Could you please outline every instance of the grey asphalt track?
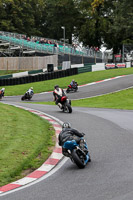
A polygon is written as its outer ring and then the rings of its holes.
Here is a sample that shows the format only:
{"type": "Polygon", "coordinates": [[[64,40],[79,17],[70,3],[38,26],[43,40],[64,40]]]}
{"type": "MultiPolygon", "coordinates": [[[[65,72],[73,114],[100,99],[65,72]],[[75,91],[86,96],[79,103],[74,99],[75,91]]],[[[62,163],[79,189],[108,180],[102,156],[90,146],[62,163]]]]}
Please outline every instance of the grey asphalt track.
{"type": "MultiPolygon", "coordinates": [[[[5,200],[59,200],[57,199],[66,200],[82,200],[80,199],[89,200],[133,200],[133,127],[133,111],[106,109],[79,108],[73,107],[73,114],[62,113],[57,106],[40,105],[15,102],[15,104],[31,108],[47,113],[63,121],[69,121],[73,127],[87,134],[85,138],[88,144],[90,152],[93,161],[87,165],[85,169],[79,169],[68,159],[62,167],[49,177],[35,184],[20,190],[8,194],[4,196],[0,196],[0,199],[5,200]]],[[[116,86],[122,89],[125,87],[131,87],[131,76],[133,79],[133,75],[115,80],[96,84],[94,88],[87,86],[81,88],[77,94],[81,97],[79,93],[86,93],[88,87],[88,95],[91,89],[94,97],[96,94],[93,90],[95,91],[96,87],[100,87],[99,90],[108,92],[111,90],[111,86],[116,88],[116,86]],[[107,83],[110,89],[107,91],[107,83]]],[[[4,102],[12,102],[7,97],[4,102]]],[[[75,94],[68,94],[71,96],[75,94]]]]}
{"type": "MultiPolygon", "coordinates": [[[[79,90],[75,93],[68,93],[67,95],[70,99],[74,99],[90,97],[92,96],[104,94],[117,91],[123,89],[125,89],[129,87],[133,87],[133,75],[128,75],[117,79],[111,80],[105,82],[101,82],[93,85],[83,86],[85,87],[79,87],[79,90]]],[[[53,97],[52,92],[49,93],[35,94],[32,99],[31,102],[52,101],[53,99],[53,97]]],[[[21,101],[21,96],[15,96],[11,97],[6,97],[5,96],[4,101],[10,101],[17,102],[21,101]]]]}

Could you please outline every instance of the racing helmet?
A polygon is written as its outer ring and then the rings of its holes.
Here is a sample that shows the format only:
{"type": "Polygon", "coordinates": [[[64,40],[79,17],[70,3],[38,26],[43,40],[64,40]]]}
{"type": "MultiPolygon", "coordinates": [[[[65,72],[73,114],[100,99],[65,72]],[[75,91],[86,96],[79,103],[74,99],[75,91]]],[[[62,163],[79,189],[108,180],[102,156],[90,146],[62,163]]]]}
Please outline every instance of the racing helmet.
{"type": "Polygon", "coordinates": [[[54,87],[55,89],[59,88],[59,85],[55,85],[54,87]]]}
{"type": "Polygon", "coordinates": [[[33,87],[30,87],[31,90],[33,90],[33,87]]]}
{"type": "Polygon", "coordinates": [[[62,128],[71,128],[71,124],[68,122],[64,122],[62,126],[62,128]]]}
{"type": "Polygon", "coordinates": [[[3,91],[5,91],[5,88],[0,89],[3,91]]]}

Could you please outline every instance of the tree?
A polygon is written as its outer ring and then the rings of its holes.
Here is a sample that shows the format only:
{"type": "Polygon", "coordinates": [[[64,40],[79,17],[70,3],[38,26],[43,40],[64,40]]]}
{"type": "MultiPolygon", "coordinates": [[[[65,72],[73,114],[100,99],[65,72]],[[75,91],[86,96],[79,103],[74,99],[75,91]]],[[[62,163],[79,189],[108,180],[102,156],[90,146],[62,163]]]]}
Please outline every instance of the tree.
{"type": "Polygon", "coordinates": [[[28,35],[41,34],[40,29],[42,13],[40,13],[44,11],[44,5],[45,5],[43,0],[0,0],[0,9],[1,13],[0,18],[0,29],[4,31],[14,32],[26,34],[28,35]]]}
{"type": "Polygon", "coordinates": [[[107,45],[108,48],[113,48],[113,52],[114,54],[119,53],[120,50],[122,50],[122,45],[125,43],[132,43],[133,39],[133,2],[131,1],[122,0],[120,1],[113,1],[113,8],[112,15],[109,17],[108,22],[108,28],[104,37],[104,40],[107,45]]]}
{"type": "Polygon", "coordinates": [[[80,19],[77,24],[77,36],[78,36],[80,41],[82,41],[85,46],[93,46],[100,47],[102,43],[102,36],[101,38],[102,31],[104,27],[106,24],[106,22],[103,16],[102,12],[103,0],[95,1],[90,0],[90,1],[83,0],[81,1],[77,1],[75,0],[76,5],[78,2],[78,7],[80,10],[81,15],[80,19]]]}
{"type": "Polygon", "coordinates": [[[47,0],[0,0],[0,30],[25,34],[29,35],[35,35],[60,40],[60,38],[63,38],[63,30],[60,28],[64,25],[66,32],[65,38],[68,39],[70,44],[72,41],[72,33],[78,38],[79,42],[81,42],[86,46],[100,47],[102,44],[106,44],[107,48],[113,48],[114,53],[118,53],[122,47],[122,43],[131,43],[133,40],[133,0],[87,0],[47,0]]]}
{"type": "Polygon", "coordinates": [[[42,31],[44,36],[49,38],[53,38],[59,40],[61,39],[59,38],[63,38],[63,30],[60,28],[63,26],[65,27],[66,33],[66,39],[69,39],[69,43],[71,43],[73,30],[74,30],[74,26],[76,22],[79,12],[75,7],[73,1],[74,0],[47,0],[46,3],[45,13],[44,11],[43,16],[44,21],[42,31]]]}
{"type": "Polygon", "coordinates": [[[118,53],[121,48],[123,43],[129,41],[131,42],[133,38],[133,13],[133,1],[131,0],[128,1],[124,0],[92,0],[88,1],[84,0],[80,1],[81,0],[75,0],[75,2],[78,6],[80,10],[80,12],[82,16],[82,20],[79,21],[77,28],[77,37],[78,35],[80,41],[83,41],[83,44],[86,45],[92,46],[96,46],[100,47],[105,42],[108,48],[113,48],[114,53],[118,53]]]}

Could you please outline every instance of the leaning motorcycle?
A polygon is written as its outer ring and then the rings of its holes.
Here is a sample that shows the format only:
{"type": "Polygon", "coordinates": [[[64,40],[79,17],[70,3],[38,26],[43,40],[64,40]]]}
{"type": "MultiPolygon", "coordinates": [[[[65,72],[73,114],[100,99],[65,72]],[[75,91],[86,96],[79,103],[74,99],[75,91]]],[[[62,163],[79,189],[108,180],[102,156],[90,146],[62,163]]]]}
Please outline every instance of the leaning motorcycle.
{"type": "MultiPolygon", "coordinates": [[[[80,143],[79,145],[76,140],[71,140],[66,141],[63,145],[63,148],[67,149],[68,153],[69,151],[71,161],[76,164],[79,168],[83,168],[88,164],[86,163],[91,162],[91,160],[88,150],[88,148],[86,142],[81,146],[80,147],[80,143]]],[[[80,139],[84,141],[84,139],[82,138],[80,139]]]]}
{"type": "Polygon", "coordinates": [[[69,100],[67,96],[62,96],[61,99],[61,106],[62,104],[61,110],[64,112],[72,113],[71,100],[69,100]]]}
{"type": "Polygon", "coordinates": [[[22,102],[24,100],[31,100],[32,96],[33,98],[33,93],[29,94],[29,92],[26,92],[21,98],[22,102]]]}
{"type": "Polygon", "coordinates": [[[69,85],[68,84],[68,88],[66,90],[67,93],[72,92],[76,92],[78,89],[78,85],[76,81],[75,84],[73,86],[69,85]]]}
{"type": "Polygon", "coordinates": [[[2,99],[3,95],[2,96],[2,91],[0,91],[0,101],[2,99]]]}

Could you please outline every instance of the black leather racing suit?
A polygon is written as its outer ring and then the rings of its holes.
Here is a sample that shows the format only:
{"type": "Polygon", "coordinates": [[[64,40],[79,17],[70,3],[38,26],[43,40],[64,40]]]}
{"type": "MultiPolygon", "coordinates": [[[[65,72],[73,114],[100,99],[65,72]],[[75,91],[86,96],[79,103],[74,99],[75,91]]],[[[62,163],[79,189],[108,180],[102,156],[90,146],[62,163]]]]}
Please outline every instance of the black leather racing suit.
{"type": "MultiPolygon", "coordinates": [[[[71,128],[63,128],[58,137],[59,145],[62,146],[63,146],[64,142],[68,141],[66,140],[71,140],[75,139],[77,143],[79,143],[81,139],[82,136],[83,138],[84,134],[85,133],[81,133],[75,129],[71,128]]],[[[68,149],[62,148],[62,152],[64,155],[69,157],[70,156],[67,150],[68,149]]]]}

